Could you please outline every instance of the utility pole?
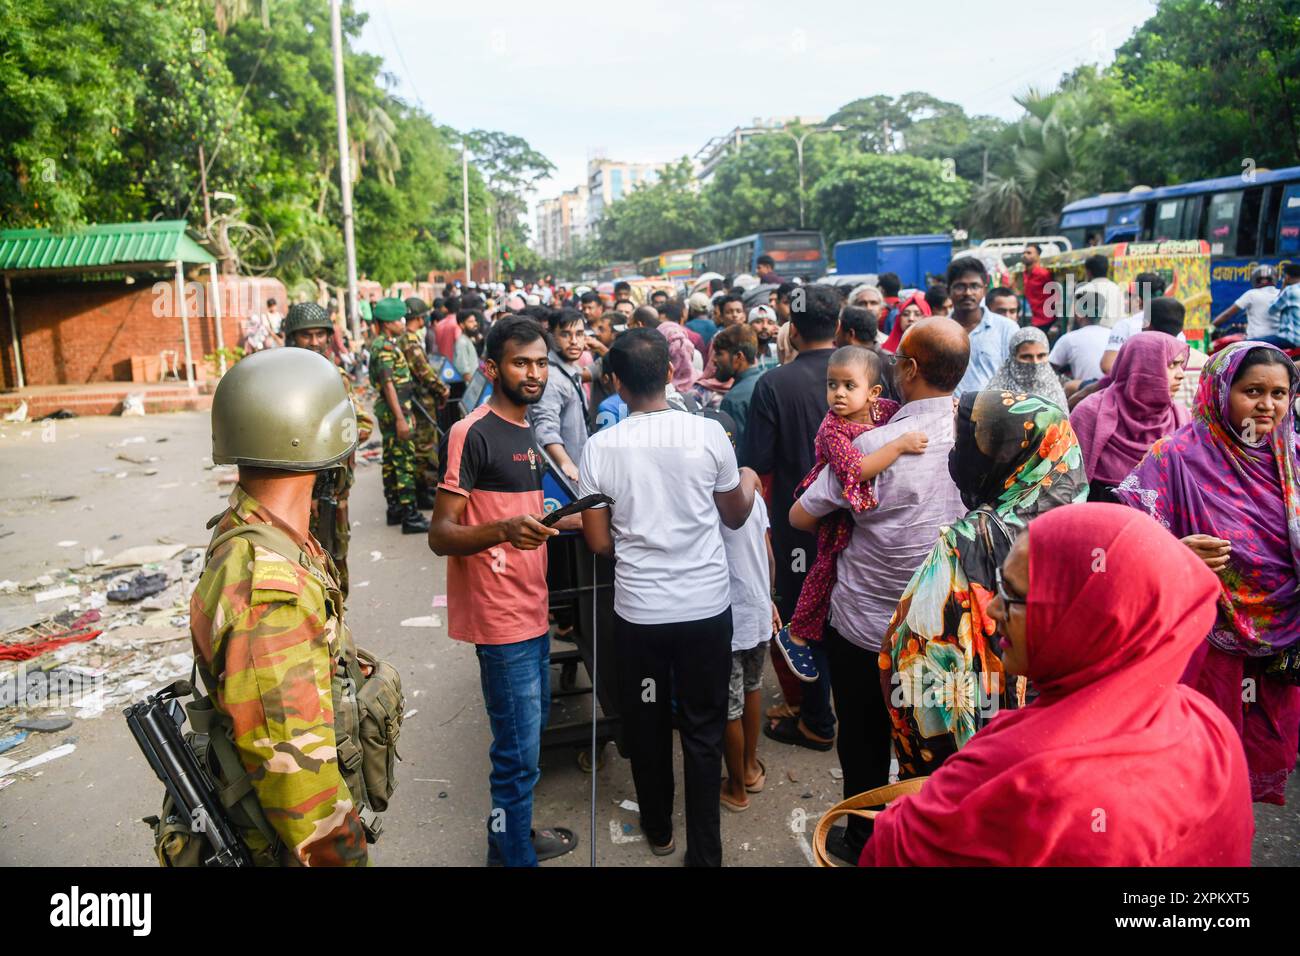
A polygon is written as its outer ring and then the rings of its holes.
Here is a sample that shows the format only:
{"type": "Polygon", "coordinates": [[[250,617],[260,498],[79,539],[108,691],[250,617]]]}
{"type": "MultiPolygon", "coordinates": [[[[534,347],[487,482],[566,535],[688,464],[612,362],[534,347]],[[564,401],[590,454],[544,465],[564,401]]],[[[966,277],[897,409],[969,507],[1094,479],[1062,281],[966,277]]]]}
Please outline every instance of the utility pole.
{"type": "Polygon", "coordinates": [[[805,198],[803,148],[803,144],[807,137],[815,133],[834,132],[841,132],[846,131],[847,127],[837,124],[830,127],[816,127],[808,129],[801,135],[797,136],[788,129],[783,128],[781,131],[792,138],[796,142],[798,175],[799,226],[802,230],[805,225],[805,198]]]}
{"type": "Polygon", "coordinates": [[[201,190],[203,198],[204,212],[205,236],[211,239],[211,207],[206,175],[206,163],[204,147],[201,141],[198,146],[198,154],[200,169],[201,190]]]}
{"type": "Polygon", "coordinates": [[[462,163],[463,199],[465,274],[466,272],[465,289],[470,281],[472,264],[470,242],[469,196],[468,185],[468,166],[466,145],[462,139],[462,163]]]}
{"type": "Polygon", "coordinates": [[[351,184],[350,153],[348,135],[344,76],[340,0],[331,0],[331,21],[340,176],[348,297],[349,324],[354,341],[360,339],[358,289],[351,184]]]}

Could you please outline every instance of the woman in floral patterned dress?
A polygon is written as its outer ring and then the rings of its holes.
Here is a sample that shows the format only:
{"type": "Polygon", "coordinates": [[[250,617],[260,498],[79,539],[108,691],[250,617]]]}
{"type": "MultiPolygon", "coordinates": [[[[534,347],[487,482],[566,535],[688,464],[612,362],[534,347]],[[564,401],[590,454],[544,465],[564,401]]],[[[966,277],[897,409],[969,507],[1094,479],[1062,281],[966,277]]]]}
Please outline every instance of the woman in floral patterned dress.
{"type": "Polygon", "coordinates": [[[997,592],[996,573],[1016,538],[1033,518],[1059,505],[1086,500],[1088,491],[1080,447],[1064,410],[1038,396],[996,389],[964,394],[957,410],[956,441],[949,458],[949,471],[971,513],[945,531],[904,592],[883,643],[880,664],[902,778],[929,774],[960,748],[1001,708],[1023,704],[1023,688],[1012,687],[1002,668],[988,605],[997,592]]]}

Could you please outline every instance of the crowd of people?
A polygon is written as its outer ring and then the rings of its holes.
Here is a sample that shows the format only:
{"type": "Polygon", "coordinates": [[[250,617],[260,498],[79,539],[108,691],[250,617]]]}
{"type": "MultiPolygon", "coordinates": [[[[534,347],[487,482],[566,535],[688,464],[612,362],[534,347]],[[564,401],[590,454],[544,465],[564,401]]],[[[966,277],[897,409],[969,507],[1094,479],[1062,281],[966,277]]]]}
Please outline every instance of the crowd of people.
{"type": "Polygon", "coordinates": [[[532,796],[549,699],[549,641],[572,636],[573,614],[549,607],[548,592],[566,585],[546,559],[556,535],[581,532],[589,549],[612,560],[618,703],[645,835],[654,854],[673,853],[674,729],[684,754],[687,864],[721,864],[721,810],[744,812],[766,784],[760,740],[838,754],[846,798],[900,779],[927,777],[922,789],[868,822],[832,829],[826,849],[847,863],[1249,863],[1252,800],[1280,804],[1300,746],[1300,493],[1294,404],[1300,376],[1284,349],[1295,344],[1300,266],[1279,291],[1266,271],[1233,309],[1246,313],[1249,338],[1208,355],[1184,336],[1185,309],[1153,272],[1119,287],[1102,255],[1090,257],[1069,310],[1051,309],[1052,286],[1031,245],[1020,290],[995,281],[978,258],[959,258],[927,289],[907,289],[890,273],[850,290],[780,279],[769,260],[758,276],[702,276],[687,293],[659,289],[642,302],[625,281],[608,293],[551,282],[448,285],[434,301],[386,299],[368,305],[373,327],[356,347],[335,327],[332,356],[374,392],[391,523],[427,533],[431,549],[448,558],[449,636],[475,645],[492,736],[487,862],[528,866],[574,849],[574,830],[532,824],[532,796]],[[578,494],[613,501],[543,525],[541,477],[548,459],[578,494]],[[423,375],[433,440],[412,445],[412,393],[423,375]],[[475,377],[491,384],[491,397],[463,415],[454,400],[475,377]],[[760,687],[765,667],[773,667],[782,698],[764,711],[760,687]]]}

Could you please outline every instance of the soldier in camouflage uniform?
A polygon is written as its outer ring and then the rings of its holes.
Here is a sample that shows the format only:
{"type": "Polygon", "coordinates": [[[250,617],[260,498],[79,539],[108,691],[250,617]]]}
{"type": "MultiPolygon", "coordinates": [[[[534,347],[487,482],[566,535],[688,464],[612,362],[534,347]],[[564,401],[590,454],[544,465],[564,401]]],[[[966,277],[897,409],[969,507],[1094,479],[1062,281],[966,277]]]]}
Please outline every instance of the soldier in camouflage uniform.
{"type": "Polygon", "coordinates": [[[367,865],[369,824],[362,821],[359,794],[350,789],[336,752],[334,681],[336,670],[355,649],[342,617],[342,601],[331,560],[307,530],[315,472],[344,462],[356,446],[356,414],[333,365],[303,349],[285,348],[254,354],[239,362],[221,381],[213,400],[213,461],[239,464],[239,482],[230,496],[228,511],[214,519],[216,534],[259,522],[299,551],[297,563],[254,536],[238,535],[218,543],[210,555],[190,603],[191,633],[198,670],[219,716],[226,721],[240,761],[274,841],[258,827],[242,833],[256,863],[267,865],[367,865]],[[259,498],[279,501],[274,513],[259,498]],[[299,401],[284,401],[290,391],[299,401]]]}
{"type": "Polygon", "coordinates": [[[376,390],[375,419],[383,440],[383,461],[382,470],[388,525],[401,524],[403,533],[428,533],[429,522],[416,507],[412,410],[409,402],[414,388],[410,368],[399,346],[399,340],[405,330],[405,305],[401,300],[390,297],[378,301],[372,311],[382,331],[371,344],[369,366],[371,382],[376,390]]]}
{"type": "Polygon", "coordinates": [[[438,478],[438,445],[440,436],[436,424],[436,412],[445,405],[449,390],[430,365],[425,348],[425,326],[430,308],[419,296],[405,299],[406,313],[406,330],[400,341],[401,348],[411,370],[415,388],[415,398],[425,411],[414,409],[413,429],[414,433],[416,501],[418,509],[433,509],[438,478]]]}
{"type": "MultiPolygon", "coordinates": [[[[327,548],[337,568],[342,592],[345,598],[350,590],[347,557],[351,526],[348,505],[350,490],[354,483],[355,453],[337,468],[318,472],[313,494],[311,534],[327,548]],[[333,527],[323,534],[320,525],[322,512],[333,515],[333,527]]],[[[290,307],[282,325],[286,345],[310,349],[330,359],[329,342],[334,329],[327,312],[318,303],[296,303],[290,307]]],[[[372,418],[363,410],[353,394],[351,379],[340,366],[338,371],[356,412],[359,444],[366,442],[374,427],[372,418]]]]}

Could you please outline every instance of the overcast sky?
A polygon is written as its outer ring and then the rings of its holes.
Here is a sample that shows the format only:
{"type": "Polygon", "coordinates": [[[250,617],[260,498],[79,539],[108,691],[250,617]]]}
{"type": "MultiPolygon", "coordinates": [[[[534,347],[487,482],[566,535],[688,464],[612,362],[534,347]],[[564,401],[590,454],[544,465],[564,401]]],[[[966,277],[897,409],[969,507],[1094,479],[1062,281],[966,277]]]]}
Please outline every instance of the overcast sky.
{"type": "Polygon", "coordinates": [[[1115,48],[1155,11],[1153,0],[1022,0],[923,0],[908,2],[849,0],[717,2],[677,0],[627,3],[568,0],[493,0],[479,3],[418,0],[355,0],[369,16],[359,46],[383,56],[400,95],[453,127],[498,129],[524,137],[556,165],[557,172],[534,199],[553,196],[585,179],[587,157],[596,149],[619,161],[662,161],[693,154],[712,137],[757,118],[790,115],[825,116],[858,97],[920,90],[961,105],[967,111],[1013,119],[1021,113],[1012,97],[1032,86],[1052,88],[1063,73],[1083,63],[1109,63],[1115,48]]]}

